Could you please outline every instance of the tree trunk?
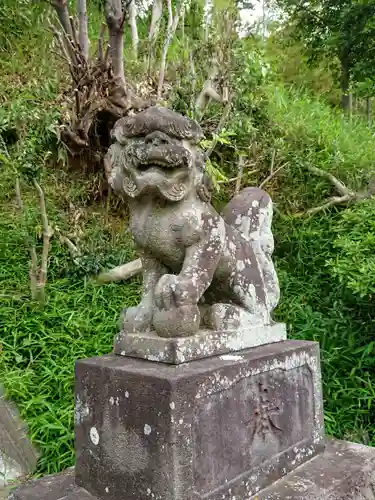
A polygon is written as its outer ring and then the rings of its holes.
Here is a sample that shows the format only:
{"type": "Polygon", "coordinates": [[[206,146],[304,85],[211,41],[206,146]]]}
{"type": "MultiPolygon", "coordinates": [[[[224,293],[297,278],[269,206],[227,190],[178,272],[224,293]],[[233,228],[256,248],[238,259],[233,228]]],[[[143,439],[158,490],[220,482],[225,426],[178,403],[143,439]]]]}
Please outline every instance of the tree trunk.
{"type": "Polygon", "coordinates": [[[151,71],[152,61],[154,54],[154,48],[159,31],[163,4],[162,0],[154,0],[152,8],[152,15],[150,27],[148,37],[149,48],[148,53],[148,74],[150,77],[151,71]]]}
{"type": "Polygon", "coordinates": [[[341,61],[341,94],[342,92],[341,101],[341,106],[344,111],[350,111],[351,105],[351,97],[349,92],[350,84],[350,73],[348,61],[344,57],[341,61]]]}
{"type": "Polygon", "coordinates": [[[125,85],[123,50],[123,33],[124,17],[121,0],[107,0],[106,5],[106,18],[109,34],[110,55],[112,62],[114,73],[114,77],[119,80],[125,85]]]}
{"type": "Polygon", "coordinates": [[[138,56],[139,35],[138,37],[137,21],[136,16],[137,18],[137,11],[136,4],[134,0],[132,0],[129,5],[129,24],[131,29],[132,41],[133,53],[136,60],[138,56]]]}
{"type": "Polygon", "coordinates": [[[89,47],[88,26],[86,0],[77,0],[77,7],[79,23],[79,43],[82,49],[82,53],[87,61],[89,56],[89,47]]]}
{"type": "Polygon", "coordinates": [[[52,5],[55,9],[59,20],[65,32],[72,38],[73,38],[73,34],[70,20],[68,7],[67,0],[54,0],[53,2],[52,0],[52,5]]]}

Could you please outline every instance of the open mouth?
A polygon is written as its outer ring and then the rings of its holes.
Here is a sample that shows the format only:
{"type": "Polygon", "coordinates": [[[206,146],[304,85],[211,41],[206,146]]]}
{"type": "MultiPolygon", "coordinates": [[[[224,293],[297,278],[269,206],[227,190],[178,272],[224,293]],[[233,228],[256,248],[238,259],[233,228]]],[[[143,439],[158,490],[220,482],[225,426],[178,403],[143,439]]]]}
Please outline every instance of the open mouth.
{"type": "Polygon", "coordinates": [[[169,164],[161,161],[154,161],[147,163],[139,163],[137,166],[137,170],[142,173],[154,170],[161,172],[165,175],[171,175],[183,171],[182,165],[177,165],[179,166],[169,164]]]}

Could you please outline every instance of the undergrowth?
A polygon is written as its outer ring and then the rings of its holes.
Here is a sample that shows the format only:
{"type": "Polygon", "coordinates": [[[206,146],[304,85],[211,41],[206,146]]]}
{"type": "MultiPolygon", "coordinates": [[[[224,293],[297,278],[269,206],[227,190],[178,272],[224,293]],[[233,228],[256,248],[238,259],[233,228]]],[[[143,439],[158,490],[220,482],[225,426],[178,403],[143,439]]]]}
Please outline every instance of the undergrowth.
{"type": "MultiPolygon", "coordinates": [[[[27,24],[3,45],[3,51],[13,44],[16,58],[0,58],[0,169],[0,283],[1,379],[28,424],[31,438],[41,451],[37,474],[59,471],[73,464],[73,401],[74,363],[78,359],[110,352],[121,308],[135,304],[139,297],[139,278],[120,284],[98,286],[92,278],[100,270],[131,260],[135,254],[128,235],[125,214],[108,212],[96,192],[95,181],[79,170],[72,172],[63,166],[56,126],[60,110],[61,62],[54,57],[40,55],[48,46],[48,35],[44,28],[47,11],[36,8],[30,31],[27,24]],[[44,188],[51,225],[72,238],[82,253],[74,259],[55,231],[50,252],[46,303],[43,307],[30,301],[28,272],[29,262],[27,234],[41,247],[41,228],[36,193],[28,179],[36,175],[44,188]],[[20,174],[24,214],[20,213],[15,201],[15,175],[20,174]]],[[[302,89],[287,88],[279,80],[259,49],[246,43],[235,49],[236,70],[232,81],[238,89],[229,122],[220,136],[210,164],[220,188],[214,203],[221,207],[233,192],[234,182],[219,183],[236,177],[238,156],[245,155],[244,185],[257,185],[269,175],[272,162],[279,171],[265,186],[275,201],[275,259],[283,295],[275,316],[288,324],[290,337],[318,341],[321,347],[326,430],[330,435],[375,445],[374,384],[372,380],[375,366],[373,285],[375,276],[373,231],[375,212],[372,200],[344,209],[334,208],[329,212],[297,220],[292,214],[320,203],[333,192],[325,179],[311,177],[304,168],[309,164],[332,172],[354,189],[370,182],[373,169],[373,132],[360,121],[350,122],[302,89]]],[[[175,106],[187,111],[190,99],[182,87],[175,99],[175,106]]],[[[190,75],[181,75],[181,83],[190,75]]],[[[178,53],[178,43],[172,50],[178,53]]]]}

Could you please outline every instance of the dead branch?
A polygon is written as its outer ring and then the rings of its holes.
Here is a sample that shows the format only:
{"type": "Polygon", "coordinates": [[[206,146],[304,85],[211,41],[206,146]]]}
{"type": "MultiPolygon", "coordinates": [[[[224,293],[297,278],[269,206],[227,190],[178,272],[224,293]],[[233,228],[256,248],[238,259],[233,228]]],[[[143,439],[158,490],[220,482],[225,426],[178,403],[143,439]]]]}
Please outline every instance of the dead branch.
{"type": "Polygon", "coordinates": [[[287,166],[289,163],[287,162],[285,163],[279,167],[274,171],[265,179],[260,183],[259,188],[261,188],[261,189],[271,180],[275,177],[277,173],[287,166]]]}
{"type": "Polygon", "coordinates": [[[333,206],[345,205],[372,198],[374,196],[375,192],[374,186],[369,186],[366,190],[358,192],[350,190],[347,186],[334,176],[328,172],[313,166],[308,166],[307,169],[312,173],[328,180],[334,186],[341,196],[333,196],[321,205],[307,210],[306,212],[296,214],[295,217],[301,217],[305,215],[313,215],[332,207],[333,206]]]}
{"type": "Polygon", "coordinates": [[[176,6],[174,17],[173,15],[172,4],[172,0],[167,0],[168,10],[168,19],[167,32],[163,47],[160,66],[159,79],[157,93],[157,100],[159,101],[161,98],[163,89],[165,73],[167,55],[170,44],[177,28],[181,12],[184,7],[183,4],[183,0],[176,6]]]}
{"type": "Polygon", "coordinates": [[[79,256],[80,256],[81,253],[77,246],[66,236],[62,234],[59,228],[55,226],[54,228],[53,228],[59,239],[62,244],[66,245],[72,258],[74,259],[79,256]]]}
{"type": "Polygon", "coordinates": [[[218,75],[219,71],[217,64],[214,62],[212,67],[200,93],[196,101],[195,106],[196,111],[201,117],[203,114],[208,104],[211,99],[220,102],[222,101],[221,97],[217,91],[215,87],[215,81],[218,75]]]}
{"type": "MultiPolygon", "coordinates": [[[[33,300],[39,300],[44,303],[45,297],[45,286],[47,278],[48,264],[48,256],[50,243],[51,231],[49,226],[45,203],[44,192],[36,180],[33,181],[39,197],[39,204],[42,222],[43,232],[43,245],[40,268],[38,265],[38,260],[35,245],[29,235],[26,236],[26,242],[30,255],[30,264],[29,275],[31,296],[33,300]]],[[[24,213],[23,204],[21,195],[19,179],[16,177],[16,184],[15,188],[19,211],[21,215],[24,213]]]]}
{"type": "Polygon", "coordinates": [[[78,38],[80,47],[82,51],[82,54],[87,62],[89,55],[89,49],[90,43],[88,33],[88,24],[87,13],[86,0],[77,0],[77,8],[79,24],[79,34],[78,38]]]}
{"type": "Polygon", "coordinates": [[[39,280],[37,286],[39,298],[43,302],[45,299],[45,285],[47,280],[48,264],[48,257],[50,245],[50,240],[52,233],[49,225],[46,208],[45,201],[44,193],[38,182],[34,178],[34,185],[37,191],[39,198],[39,205],[42,222],[43,234],[43,244],[39,276],[39,280]]]}
{"type": "Polygon", "coordinates": [[[138,274],[142,271],[142,262],[140,258],[128,263],[114,268],[108,271],[102,273],[98,275],[97,280],[101,284],[114,282],[129,279],[134,276],[138,274]]]}
{"type": "Polygon", "coordinates": [[[307,166],[307,170],[314,174],[319,176],[325,178],[330,181],[341,195],[342,196],[353,194],[343,183],[330,173],[313,166],[307,166]]]}

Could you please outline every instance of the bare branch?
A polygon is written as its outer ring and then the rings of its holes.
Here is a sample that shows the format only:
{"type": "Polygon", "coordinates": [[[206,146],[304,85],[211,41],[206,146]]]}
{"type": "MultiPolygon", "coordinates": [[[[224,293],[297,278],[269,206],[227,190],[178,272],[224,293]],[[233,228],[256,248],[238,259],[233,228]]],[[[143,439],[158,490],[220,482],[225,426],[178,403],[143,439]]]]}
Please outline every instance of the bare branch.
{"type": "Polygon", "coordinates": [[[196,101],[195,107],[197,112],[202,116],[211,98],[212,99],[219,102],[223,101],[221,97],[215,89],[214,82],[218,75],[219,71],[216,61],[214,61],[211,69],[207,79],[204,84],[202,90],[199,95],[196,101]]]}
{"type": "Polygon", "coordinates": [[[38,288],[41,301],[44,300],[44,289],[47,278],[48,266],[48,257],[50,245],[51,231],[49,224],[46,210],[44,192],[38,183],[34,178],[34,185],[38,193],[39,199],[39,204],[42,222],[43,234],[43,245],[39,277],[38,288]]]}
{"type": "Polygon", "coordinates": [[[50,28],[55,38],[56,39],[63,57],[68,63],[70,65],[73,63],[70,55],[63,40],[62,39],[61,35],[55,27],[51,24],[50,23],[50,28]]]}
{"type": "Polygon", "coordinates": [[[277,173],[288,165],[290,164],[287,161],[286,163],[282,165],[273,172],[265,179],[263,180],[259,186],[259,188],[263,188],[272,178],[276,176],[277,173]]]}
{"type": "Polygon", "coordinates": [[[88,26],[87,13],[86,0],[77,0],[77,8],[79,23],[79,44],[82,50],[82,54],[87,62],[89,55],[89,47],[90,45],[88,33],[88,26]]]}
{"type": "Polygon", "coordinates": [[[173,18],[172,4],[171,0],[167,0],[168,8],[168,21],[167,32],[163,47],[160,67],[159,78],[157,93],[157,100],[159,101],[161,98],[163,89],[165,73],[167,55],[170,44],[176,30],[179,20],[180,15],[183,8],[183,1],[181,0],[176,8],[174,17],[173,18]]]}
{"type": "Polygon", "coordinates": [[[80,252],[76,245],[66,236],[62,234],[58,227],[54,227],[55,232],[58,236],[61,243],[66,245],[73,259],[79,256],[80,252]]]}
{"type": "Polygon", "coordinates": [[[330,207],[350,203],[354,201],[360,201],[367,198],[371,198],[373,194],[370,188],[367,191],[358,193],[347,188],[341,181],[331,174],[316,167],[312,166],[308,166],[307,169],[312,173],[328,180],[332,183],[341,196],[334,196],[321,205],[310,209],[303,213],[299,213],[294,216],[298,217],[302,217],[304,215],[312,215],[324,211],[330,207]]]}
{"type": "Polygon", "coordinates": [[[354,198],[350,195],[347,195],[339,197],[334,197],[330,198],[327,202],[317,207],[312,208],[306,211],[306,215],[312,215],[325,210],[333,206],[347,203],[353,199],[354,198]]]}
{"type": "Polygon", "coordinates": [[[72,15],[71,17],[70,15],[70,20],[72,31],[72,39],[76,47],[80,46],[79,45],[79,39],[77,33],[75,20],[72,15]]]}
{"type": "Polygon", "coordinates": [[[97,278],[98,282],[103,284],[129,279],[134,276],[142,272],[142,263],[141,259],[137,259],[131,262],[114,268],[106,272],[101,273],[97,278]]]}
{"type": "Polygon", "coordinates": [[[354,193],[349,189],[343,183],[330,173],[316,167],[312,166],[307,166],[307,169],[312,173],[328,180],[332,183],[342,197],[350,194],[354,193]]]}

